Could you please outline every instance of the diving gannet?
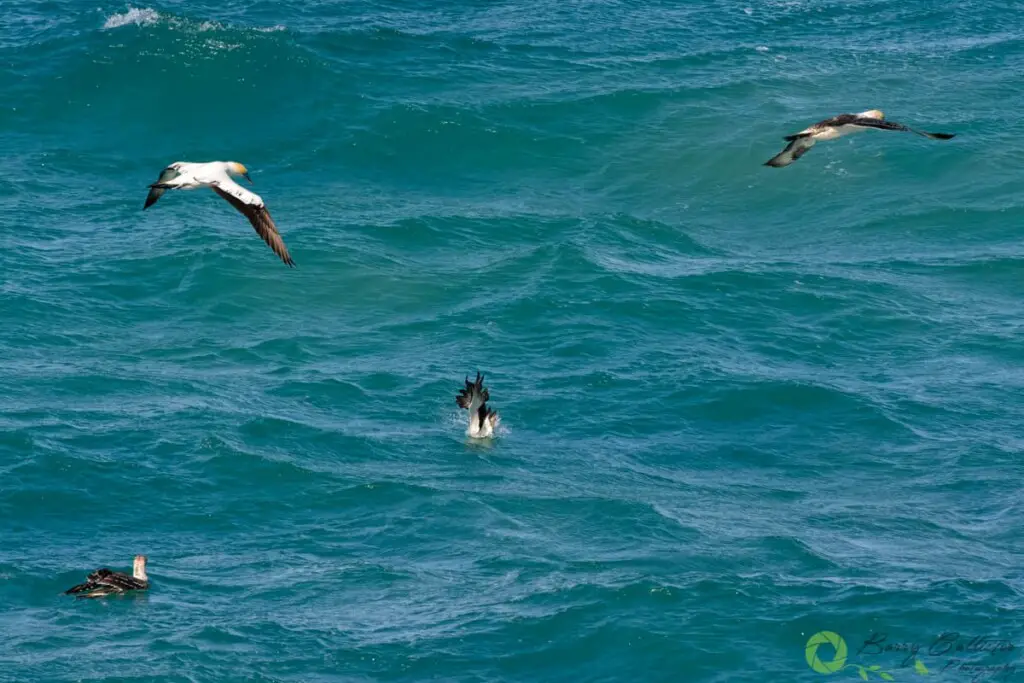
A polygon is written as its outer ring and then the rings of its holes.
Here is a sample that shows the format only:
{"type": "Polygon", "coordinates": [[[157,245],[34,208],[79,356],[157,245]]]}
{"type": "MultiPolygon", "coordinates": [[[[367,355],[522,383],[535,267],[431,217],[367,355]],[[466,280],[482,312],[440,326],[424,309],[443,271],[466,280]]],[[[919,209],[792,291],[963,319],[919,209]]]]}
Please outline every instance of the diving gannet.
{"type": "Polygon", "coordinates": [[[489,390],[483,386],[483,377],[478,371],[475,382],[470,382],[467,375],[465,382],[465,386],[456,397],[456,402],[460,408],[469,410],[469,421],[466,433],[471,438],[491,438],[500,420],[497,412],[489,408],[486,403],[489,399],[489,390]]]}
{"type": "Polygon", "coordinates": [[[134,557],[133,573],[132,577],[122,572],[115,572],[107,568],[102,568],[88,575],[86,582],[75,586],[67,590],[64,594],[76,594],[80,598],[95,598],[115,594],[121,594],[131,591],[149,589],[149,583],[145,568],[147,560],[146,556],[138,555],[134,557]]]}
{"type": "Polygon", "coordinates": [[[290,268],[295,265],[261,197],[235,183],[231,175],[241,175],[252,183],[245,166],[236,162],[223,162],[217,161],[204,163],[174,162],[164,169],[156,182],[152,184],[143,209],[150,208],[168,189],[193,189],[201,187],[209,187],[246,217],[259,235],[290,268]]]}
{"type": "Polygon", "coordinates": [[[764,164],[768,167],[783,167],[792,163],[803,155],[818,141],[832,140],[840,137],[872,128],[886,130],[909,132],[932,139],[947,140],[953,138],[956,134],[922,132],[892,121],[885,121],[883,112],[876,110],[869,110],[858,114],[842,114],[819,122],[798,133],[783,137],[790,143],[783,151],[764,164]]]}

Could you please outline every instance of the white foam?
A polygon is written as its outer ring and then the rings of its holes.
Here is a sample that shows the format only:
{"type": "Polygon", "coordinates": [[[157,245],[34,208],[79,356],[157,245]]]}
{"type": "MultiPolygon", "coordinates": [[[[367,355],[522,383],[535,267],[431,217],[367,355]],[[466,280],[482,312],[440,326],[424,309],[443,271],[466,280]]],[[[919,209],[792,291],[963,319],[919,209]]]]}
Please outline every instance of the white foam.
{"type": "Polygon", "coordinates": [[[158,12],[149,8],[137,9],[139,8],[129,8],[126,12],[119,14],[114,14],[107,18],[103,26],[104,29],[111,29],[116,28],[130,24],[140,26],[150,25],[155,23],[159,20],[160,16],[158,12]]]}

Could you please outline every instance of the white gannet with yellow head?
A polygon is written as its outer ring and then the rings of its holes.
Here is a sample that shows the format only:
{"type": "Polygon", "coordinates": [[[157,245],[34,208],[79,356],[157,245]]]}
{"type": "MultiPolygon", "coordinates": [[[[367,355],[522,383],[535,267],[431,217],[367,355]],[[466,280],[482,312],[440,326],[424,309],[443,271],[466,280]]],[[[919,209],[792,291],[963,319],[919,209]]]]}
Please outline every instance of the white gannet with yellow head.
{"type": "Polygon", "coordinates": [[[237,184],[231,176],[241,176],[252,183],[246,167],[238,162],[213,161],[204,163],[176,162],[171,164],[162,171],[157,181],[149,186],[150,190],[143,208],[150,208],[168,189],[190,189],[209,187],[248,219],[257,233],[290,268],[295,265],[261,197],[237,184]]]}
{"type": "Polygon", "coordinates": [[[819,141],[833,140],[843,136],[871,129],[876,129],[909,132],[932,139],[947,140],[953,138],[956,134],[922,132],[892,121],[886,121],[883,111],[873,109],[856,114],[842,114],[816,123],[798,133],[783,137],[790,143],[785,149],[766,163],[765,166],[778,167],[787,166],[798,159],[819,141]]]}

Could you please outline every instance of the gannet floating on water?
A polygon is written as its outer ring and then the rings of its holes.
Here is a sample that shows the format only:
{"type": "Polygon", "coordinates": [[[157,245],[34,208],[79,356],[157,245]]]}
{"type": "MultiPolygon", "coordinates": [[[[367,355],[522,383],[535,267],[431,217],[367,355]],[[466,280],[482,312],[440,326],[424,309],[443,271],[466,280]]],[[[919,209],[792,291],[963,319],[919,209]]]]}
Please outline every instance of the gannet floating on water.
{"type": "Polygon", "coordinates": [[[164,169],[156,182],[152,184],[143,209],[149,208],[169,189],[193,189],[201,187],[209,187],[246,217],[259,235],[290,268],[295,265],[261,197],[235,183],[231,175],[241,175],[252,183],[245,166],[239,163],[215,161],[206,163],[174,162],[164,169]]]}
{"type": "Polygon", "coordinates": [[[886,130],[909,132],[932,139],[947,140],[953,138],[955,134],[922,132],[892,121],[885,121],[883,112],[879,110],[869,110],[858,114],[843,114],[815,123],[799,133],[783,137],[790,143],[785,149],[764,165],[774,167],[783,167],[792,163],[808,151],[816,142],[836,139],[840,137],[872,128],[886,130]]]}
{"type": "Polygon", "coordinates": [[[489,390],[483,386],[483,377],[478,370],[475,382],[470,382],[467,375],[465,382],[465,386],[456,397],[456,402],[460,408],[469,410],[469,421],[466,433],[471,438],[491,438],[500,420],[497,412],[489,408],[486,403],[489,399],[489,390]]]}
{"type": "Polygon", "coordinates": [[[64,594],[76,594],[80,598],[93,598],[102,597],[113,594],[121,594],[131,591],[149,589],[149,583],[145,568],[147,559],[145,555],[137,555],[134,559],[132,576],[119,572],[115,572],[107,568],[102,568],[88,575],[86,582],[75,586],[67,590],[64,594]]]}

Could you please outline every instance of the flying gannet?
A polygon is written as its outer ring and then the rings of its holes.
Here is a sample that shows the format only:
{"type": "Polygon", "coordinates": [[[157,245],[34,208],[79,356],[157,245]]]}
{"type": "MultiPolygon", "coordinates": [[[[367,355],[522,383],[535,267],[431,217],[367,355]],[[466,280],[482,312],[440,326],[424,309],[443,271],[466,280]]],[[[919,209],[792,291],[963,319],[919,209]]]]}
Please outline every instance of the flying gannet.
{"type": "Polygon", "coordinates": [[[172,163],[162,171],[157,181],[149,186],[150,190],[144,205],[144,210],[150,207],[169,189],[193,189],[201,187],[209,187],[246,217],[259,235],[290,268],[295,265],[261,197],[235,183],[230,175],[241,175],[252,183],[245,166],[239,163],[214,161],[205,163],[178,162],[172,163]]]}
{"type": "Polygon", "coordinates": [[[456,402],[459,407],[469,411],[469,421],[466,433],[470,438],[491,438],[500,420],[497,412],[489,408],[486,403],[489,399],[489,390],[483,386],[483,377],[478,371],[475,382],[470,382],[467,375],[465,382],[465,386],[456,397],[456,402]]]}
{"type": "Polygon", "coordinates": [[[783,151],[765,163],[766,166],[777,167],[784,167],[797,160],[819,141],[832,140],[843,136],[873,128],[876,129],[909,132],[932,139],[947,140],[953,138],[955,134],[922,132],[892,121],[885,121],[883,112],[876,110],[869,110],[858,114],[842,114],[819,122],[798,133],[784,137],[789,143],[783,151]]]}
{"type": "Polygon", "coordinates": [[[149,583],[145,568],[147,559],[145,555],[138,555],[134,557],[133,576],[103,568],[89,574],[86,582],[75,586],[67,590],[64,594],[76,594],[80,598],[93,598],[102,597],[113,594],[122,594],[130,591],[145,590],[149,589],[149,583]]]}

